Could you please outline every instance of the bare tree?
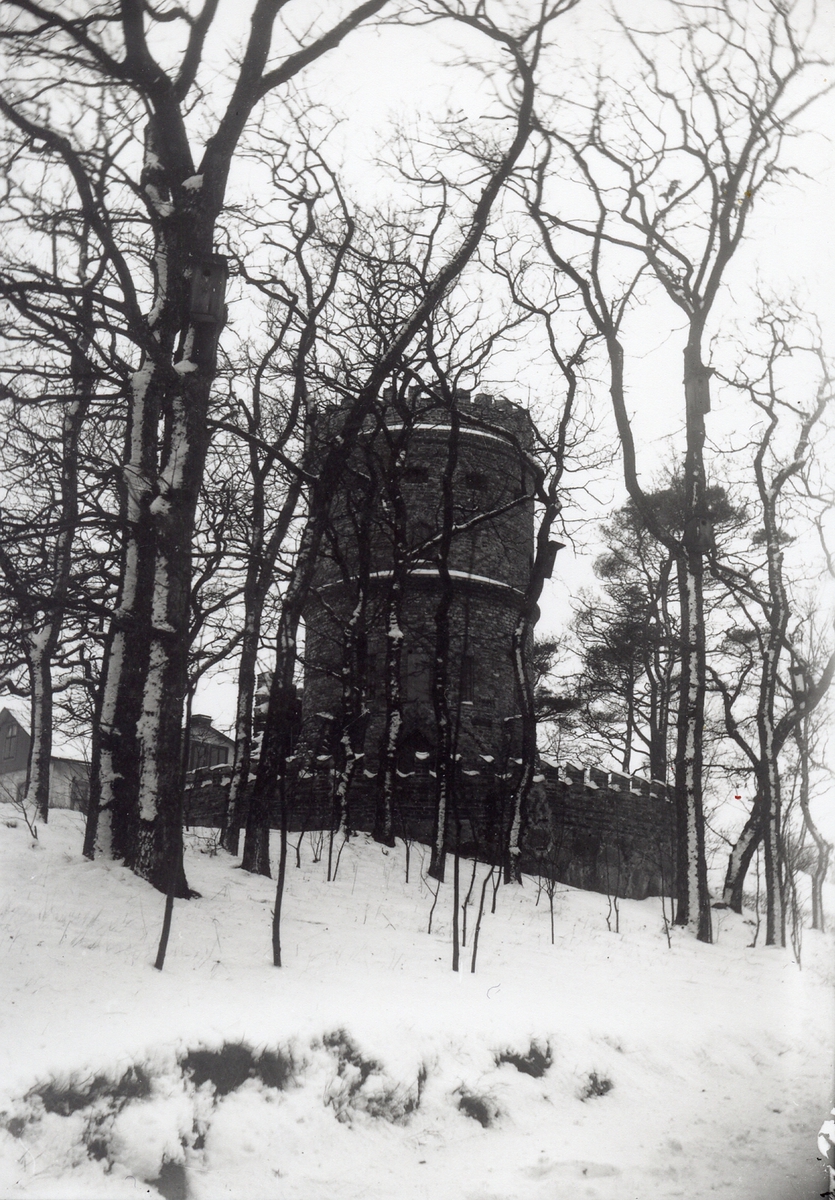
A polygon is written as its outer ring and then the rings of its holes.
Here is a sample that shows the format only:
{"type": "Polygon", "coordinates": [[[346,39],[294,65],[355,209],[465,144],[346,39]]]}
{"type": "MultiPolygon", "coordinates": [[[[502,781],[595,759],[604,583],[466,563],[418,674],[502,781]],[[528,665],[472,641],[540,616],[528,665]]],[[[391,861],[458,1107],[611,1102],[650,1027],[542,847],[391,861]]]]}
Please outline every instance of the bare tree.
{"type": "MultiPolygon", "coordinates": [[[[643,754],[652,779],[666,784],[671,717],[675,705],[678,629],[669,593],[674,560],[669,550],[651,535],[633,503],[629,500],[600,527],[607,549],[595,562],[595,571],[602,584],[602,593],[589,591],[579,602],[572,628],[583,663],[578,685],[583,697],[581,716],[591,738],[619,760],[620,769],[630,771],[635,754],[643,754]]],[[[682,536],[685,519],[685,499],[681,476],[672,475],[646,496],[659,522],[671,537],[682,536]]],[[[731,500],[725,487],[713,483],[706,491],[713,527],[726,537],[747,521],[747,512],[731,500]]],[[[706,593],[706,617],[718,598],[706,593]]]]}
{"type": "Polygon", "coordinates": [[[746,231],[753,204],[783,172],[783,148],[800,115],[831,85],[814,78],[821,61],[806,51],[789,6],[775,2],[762,6],[753,22],[749,6],[723,0],[717,5],[670,5],[676,21],[670,28],[642,31],[619,19],[625,42],[636,55],[640,74],[628,93],[614,93],[607,80],[594,84],[584,130],[574,139],[545,128],[546,148],[527,200],[549,262],[576,282],[595,333],[605,347],[610,367],[610,395],[621,445],[626,489],[649,529],[675,557],[680,612],[679,693],[676,764],[679,860],[676,922],[688,925],[702,941],[712,940],[704,844],[703,753],[706,657],[703,593],[704,556],[713,548],[705,463],[705,416],[710,410],[710,374],[704,342],[727,273],[746,231]],[[641,485],[625,390],[623,320],[646,277],[659,287],[685,323],[684,386],[685,450],[683,468],[687,515],[682,538],[672,538],[657,522],[641,485]],[[550,184],[571,167],[593,201],[590,210],[570,221],[550,210],[550,184]],[[661,34],[665,41],[664,63],[652,48],[661,34]],[[627,279],[618,289],[618,274],[627,279]]]}
{"type": "MultiPolygon", "coordinates": [[[[10,242],[0,267],[0,299],[4,352],[0,366],[6,421],[3,451],[5,480],[0,508],[0,572],[14,612],[9,637],[20,649],[27,668],[31,739],[26,799],[44,822],[48,816],[53,727],[54,665],[59,654],[66,662],[71,636],[63,639],[70,607],[80,617],[79,591],[90,599],[93,591],[82,582],[91,564],[76,542],[80,524],[95,519],[96,466],[90,456],[96,453],[89,418],[97,393],[113,370],[113,360],[95,347],[95,331],[102,319],[101,260],[87,221],[71,211],[53,211],[43,201],[33,179],[9,186],[5,200],[6,216],[13,212],[20,243],[49,239],[51,255],[21,267],[10,242]]],[[[106,425],[107,399],[95,403],[98,428],[106,425]]],[[[7,149],[12,165],[15,146],[7,149]]]]}
{"type": "Polygon", "coordinates": [[[281,0],[253,0],[249,33],[224,110],[216,116],[213,94],[204,83],[206,39],[217,15],[217,0],[206,0],[194,16],[182,7],[163,13],[138,0],[120,0],[83,15],[34,0],[11,0],[2,32],[10,69],[0,101],[0,110],[21,144],[17,167],[40,157],[75,191],[74,202],[103,261],[125,336],[140,358],[125,400],[127,433],[123,469],[123,565],[119,599],[106,647],[86,852],[115,852],[160,888],[175,874],[177,892],[187,892],[181,865],[180,796],[177,784],[183,702],[187,685],[187,639],[191,535],[209,437],[207,418],[223,309],[224,262],[214,252],[218,222],[225,203],[231,166],[241,139],[263,101],[382,8],[385,0],[368,0],[271,63],[281,0]],[[101,98],[95,120],[83,120],[91,92],[101,98]],[[199,127],[206,133],[196,154],[190,130],[199,127]],[[195,125],[196,106],[205,118],[195,125]]]}
{"type": "MultiPolygon", "coordinates": [[[[822,835],[812,815],[811,804],[813,797],[813,769],[817,767],[815,774],[831,780],[831,773],[821,762],[817,754],[825,727],[823,720],[815,720],[815,716],[822,715],[820,707],[814,715],[805,713],[795,726],[794,734],[797,752],[798,798],[803,820],[803,836],[809,835],[814,849],[809,868],[811,883],[811,916],[812,928],[824,932],[827,927],[823,899],[823,888],[834,848],[822,835]]],[[[810,681],[804,678],[801,696],[808,694],[810,681]]]]}
{"type": "Polygon", "coordinates": [[[815,532],[823,512],[832,505],[828,487],[821,491],[819,475],[833,394],[831,370],[817,339],[805,344],[795,339],[796,318],[775,308],[763,319],[767,337],[767,347],[746,373],[744,363],[734,381],[760,416],[752,459],[758,515],[762,523],[751,540],[763,559],[755,569],[749,549],[744,567],[720,560],[712,564],[713,573],[727,586],[752,636],[745,638],[730,634],[743,661],[732,686],[714,669],[710,671],[714,686],[722,697],[727,732],[749,760],[756,780],[756,798],[751,815],[730,857],[724,901],[739,908],[745,872],[761,836],[763,841],[766,891],[766,944],[785,945],[785,869],[780,755],[789,740],[823,700],[835,674],[835,650],[830,649],[814,666],[807,660],[799,640],[790,633],[790,624],[797,615],[797,591],[786,568],[786,550],[793,540],[815,532]],[[783,373],[788,359],[810,355],[820,370],[817,385],[807,400],[798,395],[799,384],[783,373]],[[748,704],[748,681],[753,679],[753,712],[748,704]]]}
{"type": "Polygon", "coordinates": [[[540,463],[534,474],[534,495],[540,507],[531,572],[517,623],[513,633],[512,654],[521,718],[521,770],[513,790],[505,867],[505,879],[520,878],[519,858],[527,804],[537,764],[537,710],[533,675],[530,664],[534,628],[539,616],[538,602],[545,582],[551,575],[557,553],[563,546],[551,536],[562,509],[562,482],[568,456],[569,435],[572,427],[577,386],[577,365],[582,361],[586,339],[581,337],[580,344],[572,353],[555,355],[565,382],[565,394],[556,428],[550,436],[538,434],[540,463]]]}
{"type": "Polygon", "coordinates": [[[317,355],[329,336],[321,327],[329,318],[331,305],[354,233],[354,219],[337,179],[304,117],[294,114],[299,146],[295,151],[278,139],[267,138],[272,186],[283,203],[281,214],[276,220],[263,205],[241,220],[241,241],[256,236],[267,240],[269,259],[257,272],[240,259],[237,266],[248,282],[270,305],[267,342],[255,357],[247,342],[241,353],[247,364],[241,374],[250,384],[246,400],[236,389],[230,422],[223,430],[242,440],[250,485],[243,613],[236,711],[236,748],[222,845],[237,854],[242,810],[252,762],[252,713],[264,607],[275,582],[275,568],[301,504],[306,475],[311,468],[312,428],[316,410],[317,355]]]}
{"type": "MultiPolygon", "coordinates": [[[[536,74],[544,36],[551,22],[575,4],[570,0],[542,7],[534,22],[512,31],[499,26],[478,7],[472,11],[441,5],[441,11],[475,28],[507,53],[513,85],[512,135],[480,182],[480,193],[453,242],[442,238],[442,225],[449,211],[444,201],[433,207],[437,218],[432,222],[420,271],[421,291],[413,306],[398,318],[393,334],[374,367],[357,381],[341,427],[310,484],[306,522],[294,568],[284,595],[278,635],[277,657],[258,772],[251,798],[243,865],[264,874],[269,872],[268,846],[270,807],[276,780],[284,776],[289,749],[290,712],[294,699],[293,677],[296,659],[297,631],[314,572],[317,552],[327,525],[331,495],[342,476],[361,429],[384,382],[400,367],[402,356],[472,258],[486,230],[494,204],[526,148],[531,132],[536,74]]],[[[436,180],[441,197],[448,188],[449,180],[436,180]]]]}

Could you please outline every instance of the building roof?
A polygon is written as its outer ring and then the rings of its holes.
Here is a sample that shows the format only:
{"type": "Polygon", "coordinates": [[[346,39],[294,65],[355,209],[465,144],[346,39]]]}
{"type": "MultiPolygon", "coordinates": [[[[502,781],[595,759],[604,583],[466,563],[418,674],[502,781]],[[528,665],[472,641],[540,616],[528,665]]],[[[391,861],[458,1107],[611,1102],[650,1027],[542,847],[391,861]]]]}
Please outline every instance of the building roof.
{"type": "MultiPolygon", "coordinates": [[[[52,757],[69,761],[84,762],[89,761],[89,740],[82,736],[67,736],[59,730],[53,730],[52,749],[52,757]]],[[[3,697],[0,701],[0,722],[4,713],[9,713],[28,736],[31,736],[30,717],[30,706],[24,698],[12,697],[3,697]]]]}

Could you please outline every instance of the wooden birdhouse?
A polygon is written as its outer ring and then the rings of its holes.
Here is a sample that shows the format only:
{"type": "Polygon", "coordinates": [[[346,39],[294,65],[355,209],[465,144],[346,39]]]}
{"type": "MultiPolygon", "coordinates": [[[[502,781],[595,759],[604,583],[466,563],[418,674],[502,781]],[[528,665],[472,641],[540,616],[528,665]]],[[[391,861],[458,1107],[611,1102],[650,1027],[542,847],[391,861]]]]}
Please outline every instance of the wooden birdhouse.
{"type": "Polygon", "coordinates": [[[693,516],[687,521],[684,531],[684,545],[690,551],[702,555],[709,554],[715,550],[714,534],[712,521],[708,517],[700,516],[693,516]]]}
{"type": "Polygon", "coordinates": [[[192,260],[192,281],[189,314],[192,322],[222,325],[225,319],[225,295],[228,272],[227,259],[220,255],[213,255],[202,259],[192,260]]]}

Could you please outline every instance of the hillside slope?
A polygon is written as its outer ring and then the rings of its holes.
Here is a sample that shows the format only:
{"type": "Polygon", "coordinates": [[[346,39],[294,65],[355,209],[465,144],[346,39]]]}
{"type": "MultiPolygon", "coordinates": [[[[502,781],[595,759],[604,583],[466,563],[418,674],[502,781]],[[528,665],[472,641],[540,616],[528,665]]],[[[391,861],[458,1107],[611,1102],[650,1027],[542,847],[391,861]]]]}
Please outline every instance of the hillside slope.
{"type": "MultiPolygon", "coordinates": [[[[470,974],[472,932],[485,867],[478,866],[461,973],[450,972],[451,883],[442,886],[428,934],[433,895],[421,871],[421,849],[412,846],[407,884],[404,847],[389,852],[363,837],[344,847],[336,881],[329,883],[307,837],[301,843],[301,867],[289,866],[282,970],[270,966],[271,881],[246,875],[194,837],[187,852],[187,876],[202,898],[177,905],[165,971],[153,970],[163,899],[121,867],[82,859],[79,814],[55,812],[36,847],[8,807],[0,816],[0,998],[3,1029],[0,1056],[0,1197],[164,1197],[202,1200],[246,1196],[257,1200],[579,1200],[660,1200],[717,1196],[732,1200],[812,1200],[827,1189],[815,1137],[830,1108],[833,1073],[833,940],[806,930],[800,971],[790,951],[751,949],[752,926],[732,913],[717,913],[718,944],[705,947],[675,929],[668,947],[660,901],[620,902],[618,933],[605,896],[559,887],[555,897],[555,945],[551,944],[548,898],[533,879],[497,891],[497,911],[483,916],[476,973],[470,974]]],[[[472,864],[462,863],[462,894],[469,886],[472,864]]]]}

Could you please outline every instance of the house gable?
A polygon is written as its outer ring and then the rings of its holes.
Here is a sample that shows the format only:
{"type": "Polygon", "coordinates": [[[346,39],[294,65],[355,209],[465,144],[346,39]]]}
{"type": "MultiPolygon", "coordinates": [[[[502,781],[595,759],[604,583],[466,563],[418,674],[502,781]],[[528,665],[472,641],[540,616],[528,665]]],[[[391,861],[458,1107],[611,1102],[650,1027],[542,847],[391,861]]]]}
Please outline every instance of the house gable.
{"type": "Polygon", "coordinates": [[[8,708],[3,708],[0,712],[0,775],[26,770],[29,756],[30,740],[29,734],[14,714],[8,708]]]}
{"type": "Polygon", "coordinates": [[[217,730],[212,726],[210,717],[200,714],[195,714],[191,717],[189,729],[189,759],[188,770],[192,771],[199,768],[232,763],[235,741],[217,730]]]}

